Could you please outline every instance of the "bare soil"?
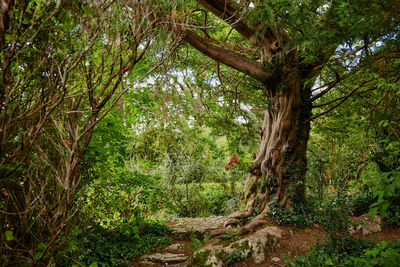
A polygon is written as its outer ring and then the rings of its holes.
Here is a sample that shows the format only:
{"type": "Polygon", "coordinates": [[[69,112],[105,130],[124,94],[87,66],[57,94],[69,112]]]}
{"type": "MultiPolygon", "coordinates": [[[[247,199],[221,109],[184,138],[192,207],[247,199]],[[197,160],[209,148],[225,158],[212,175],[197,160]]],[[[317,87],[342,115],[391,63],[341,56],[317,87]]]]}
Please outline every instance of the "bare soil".
{"type": "MultiPolygon", "coordinates": [[[[286,266],[282,256],[284,254],[292,258],[295,256],[301,256],[306,255],[309,250],[318,245],[318,243],[323,241],[326,234],[320,224],[315,224],[311,227],[300,229],[292,229],[294,228],[279,226],[284,229],[287,234],[280,240],[280,244],[276,250],[270,255],[269,260],[259,265],[250,265],[256,267],[269,267],[286,266]],[[280,259],[280,261],[274,261],[274,259],[280,259]]],[[[383,225],[381,231],[364,236],[360,234],[354,234],[353,237],[361,239],[369,239],[378,242],[385,240],[390,242],[400,238],[400,227],[396,227],[387,225],[383,225]]],[[[251,267],[244,262],[231,265],[234,267],[251,267]]]]}

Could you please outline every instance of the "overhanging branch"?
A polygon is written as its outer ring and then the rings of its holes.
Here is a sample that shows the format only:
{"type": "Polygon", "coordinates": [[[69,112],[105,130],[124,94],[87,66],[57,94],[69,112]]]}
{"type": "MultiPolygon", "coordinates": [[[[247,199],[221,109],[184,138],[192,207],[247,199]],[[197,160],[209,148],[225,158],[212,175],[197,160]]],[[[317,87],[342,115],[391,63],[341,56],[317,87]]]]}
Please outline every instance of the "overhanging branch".
{"type": "Polygon", "coordinates": [[[329,82],[326,89],[323,90],[311,98],[311,102],[312,102],[320,98],[333,89],[339,82],[343,80],[349,76],[349,74],[348,74],[341,76],[337,73],[336,72],[336,77],[334,81],[329,82]]]}
{"type": "Polygon", "coordinates": [[[264,65],[256,61],[251,60],[248,58],[231,50],[214,45],[209,42],[204,38],[194,32],[189,30],[184,31],[183,39],[194,48],[202,53],[207,56],[226,65],[244,73],[254,76],[258,80],[265,83],[270,75],[264,65]]]}
{"type": "Polygon", "coordinates": [[[239,13],[228,1],[224,0],[197,0],[198,3],[211,12],[228,23],[237,31],[247,40],[251,42],[255,32],[245,23],[239,13]]]}
{"type": "Polygon", "coordinates": [[[316,115],[306,121],[311,121],[316,119],[330,112],[338,107],[351,97],[356,95],[360,95],[367,92],[375,90],[375,88],[369,89],[355,94],[362,86],[360,85],[354,89],[347,95],[330,102],[331,104],[340,100],[340,102],[335,105],[327,110],[317,115],[316,115]]]}

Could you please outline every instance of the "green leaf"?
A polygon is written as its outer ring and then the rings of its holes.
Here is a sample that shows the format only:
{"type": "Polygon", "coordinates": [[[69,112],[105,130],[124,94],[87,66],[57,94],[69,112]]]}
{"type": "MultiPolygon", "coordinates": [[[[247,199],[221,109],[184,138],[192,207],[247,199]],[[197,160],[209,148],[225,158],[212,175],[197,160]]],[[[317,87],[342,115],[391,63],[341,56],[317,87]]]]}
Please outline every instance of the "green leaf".
{"type": "Polygon", "coordinates": [[[131,230],[133,231],[131,232],[135,234],[139,233],[139,229],[138,226],[132,226],[131,230]]]}
{"type": "Polygon", "coordinates": [[[98,266],[97,262],[94,262],[90,264],[89,267],[98,267],[98,266]]]}
{"type": "Polygon", "coordinates": [[[368,256],[376,257],[379,253],[379,249],[378,248],[374,248],[374,249],[366,251],[365,255],[368,256]]]}
{"type": "Polygon", "coordinates": [[[10,241],[14,240],[13,233],[12,231],[6,231],[5,234],[5,239],[8,241],[10,241]]]}
{"type": "Polygon", "coordinates": [[[36,252],[34,255],[34,259],[37,260],[41,258],[42,254],[42,252],[36,252]]]}
{"type": "Polygon", "coordinates": [[[325,261],[325,265],[329,265],[330,266],[334,265],[331,259],[329,259],[325,261]]]}
{"type": "Polygon", "coordinates": [[[73,235],[76,237],[80,235],[82,232],[82,231],[78,225],[77,228],[76,226],[73,232],[73,235]]]}

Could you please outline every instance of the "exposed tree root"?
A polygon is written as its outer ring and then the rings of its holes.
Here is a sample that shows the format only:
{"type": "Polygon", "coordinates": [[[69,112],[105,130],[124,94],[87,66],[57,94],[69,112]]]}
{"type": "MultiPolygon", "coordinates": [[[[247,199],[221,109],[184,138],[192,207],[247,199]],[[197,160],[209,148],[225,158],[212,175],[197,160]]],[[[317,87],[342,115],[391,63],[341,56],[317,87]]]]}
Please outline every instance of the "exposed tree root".
{"type": "Polygon", "coordinates": [[[210,233],[210,238],[214,238],[220,236],[230,233],[234,233],[240,235],[244,235],[250,232],[254,232],[256,229],[268,224],[271,223],[272,219],[267,213],[263,211],[262,213],[257,216],[247,223],[248,218],[252,215],[245,212],[235,212],[228,216],[227,220],[224,224],[224,228],[216,229],[210,233]],[[243,225],[239,228],[234,228],[238,225],[243,225]]]}

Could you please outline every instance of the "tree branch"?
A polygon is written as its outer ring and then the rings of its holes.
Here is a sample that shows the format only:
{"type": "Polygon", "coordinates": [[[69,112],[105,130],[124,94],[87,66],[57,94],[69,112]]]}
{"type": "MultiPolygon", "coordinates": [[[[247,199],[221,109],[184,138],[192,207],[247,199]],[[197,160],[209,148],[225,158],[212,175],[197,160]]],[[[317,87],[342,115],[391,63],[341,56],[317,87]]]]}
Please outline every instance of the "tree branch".
{"type": "Polygon", "coordinates": [[[283,32],[277,33],[273,31],[269,26],[265,28],[262,33],[257,25],[253,25],[249,26],[244,20],[243,15],[239,15],[240,13],[231,3],[229,0],[197,0],[198,3],[211,12],[228,23],[251,44],[266,44],[270,45],[277,41],[277,40],[283,44],[279,44],[280,47],[287,42],[287,36],[283,32]],[[256,33],[261,34],[261,39],[257,40],[254,40],[256,33]]]}
{"type": "Polygon", "coordinates": [[[228,1],[224,0],[197,0],[198,3],[208,10],[228,23],[237,31],[247,40],[251,42],[254,35],[255,31],[248,26],[243,20],[239,13],[228,1]]]}
{"type": "Polygon", "coordinates": [[[259,58],[260,56],[256,49],[239,45],[238,45],[234,43],[223,41],[225,42],[207,36],[205,39],[210,42],[217,44],[229,49],[237,51],[244,54],[253,55],[257,55],[259,58]]]}
{"type": "Polygon", "coordinates": [[[183,36],[183,40],[190,44],[194,48],[202,53],[207,56],[226,65],[244,73],[254,76],[261,82],[267,82],[267,78],[271,75],[267,71],[266,67],[262,64],[256,61],[253,61],[248,58],[247,57],[227,49],[216,46],[210,43],[204,38],[194,32],[186,29],[183,36]]]}
{"type": "MultiPolygon", "coordinates": [[[[348,99],[354,95],[356,94],[354,93],[362,87],[360,86],[358,86],[347,95],[330,102],[331,103],[341,100],[341,101],[329,109],[317,115],[316,115],[306,121],[313,121],[313,120],[330,112],[338,107],[342,104],[348,99]]],[[[376,89],[377,88],[372,88],[358,93],[357,95],[359,95],[376,89]]],[[[324,105],[319,105],[322,106],[324,105]]]]}
{"type": "Polygon", "coordinates": [[[349,76],[349,74],[341,76],[337,73],[335,73],[336,77],[337,78],[333,81],[329,82],[326,89],[323,90],[311,98],[310,101],[312,102],[320,98],[330,91],[341,81],[349,76]]]}

